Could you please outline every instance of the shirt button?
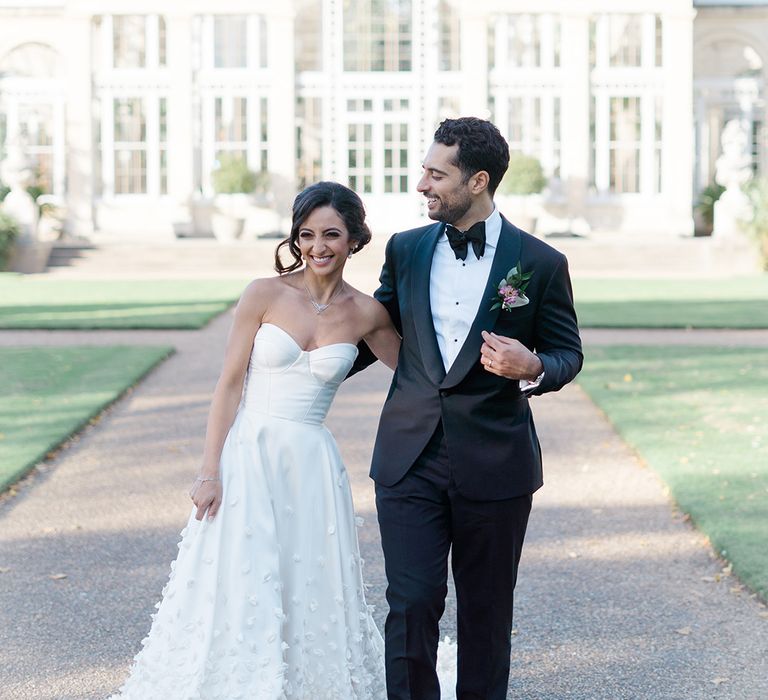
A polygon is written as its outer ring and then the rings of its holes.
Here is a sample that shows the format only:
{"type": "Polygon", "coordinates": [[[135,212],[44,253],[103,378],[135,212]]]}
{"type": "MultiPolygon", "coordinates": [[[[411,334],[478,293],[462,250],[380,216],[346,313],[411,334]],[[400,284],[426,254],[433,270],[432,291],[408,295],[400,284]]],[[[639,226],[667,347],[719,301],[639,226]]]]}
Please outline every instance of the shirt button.
{"type": "Polygon", "coordinates": [[[456,305],[460,305],[459,304],[458,300],[456,303],[455,301],[456,305]]]}
{"type": "Polygon", "coordinates": [[[458,342],[458,339],[454,339],[454,342],[458,342]]]}

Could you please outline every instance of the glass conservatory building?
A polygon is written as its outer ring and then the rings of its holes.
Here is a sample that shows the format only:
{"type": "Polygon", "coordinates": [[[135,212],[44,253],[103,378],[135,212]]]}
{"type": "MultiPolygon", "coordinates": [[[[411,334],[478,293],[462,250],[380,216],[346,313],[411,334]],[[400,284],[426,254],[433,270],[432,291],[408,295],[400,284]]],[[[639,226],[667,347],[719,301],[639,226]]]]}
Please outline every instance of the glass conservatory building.
{"type": "Polygon", "coordinates": [[[525,202],[510,196],[499,203],[512,220],[523,206],[534,206],[556,218],[585,220],[592,229],[680,235],[693,232],[692,207],[698,192],[712,181],[724,123],[734,118],[749,120],[754,171],[768,168],[765,125],[765,63],[768,58],[768,2],[712,2],[705,0],[542,0],[534,5],[518,0],[245,0],[169,2],[137,0],[0,0],[0,159],[11,143],[21,142],[35,161],[39,186],[65,201],[70,231],[87,236],[114,233],[171,238],[175,225],[190,220],[195,203],[212,196],[210,173],[222,152],[238,153],[255,170],[269,173],[276,203],[288,201],[299,187],[322,178],[344,182],[364,196],[375,232],[383,234],[416,224],[425,212],[415,188],[423,156],[438,122],[448,116],[475,115],[494,120],[514,150],[538,157],[549,180],[546,190],[525,202]]]}

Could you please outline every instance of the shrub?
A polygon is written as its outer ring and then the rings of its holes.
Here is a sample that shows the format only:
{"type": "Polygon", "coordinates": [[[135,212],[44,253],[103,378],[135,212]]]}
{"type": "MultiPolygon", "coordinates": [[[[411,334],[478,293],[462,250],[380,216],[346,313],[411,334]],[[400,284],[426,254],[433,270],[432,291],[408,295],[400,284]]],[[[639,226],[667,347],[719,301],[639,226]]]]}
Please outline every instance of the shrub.
{"type": "Polygon", "coordinates": [[[714,182],[702,190],[696,203],[695,208],[699,213],[703,222],[711,228],[714,222],[714,207],[715,203],[725,191],[726,187],[714,182]]]}
{"type": "Polygon", "coordinates": [[[214,190],[217,194],[252,193],[257,189],[264,186],[264,174],[255,172],[249,169],[245,160],[240,156],[225,153],[220,156],[218,167],[212,171],[211,177],[214,190]]]}
{"type": "Polygon", "coordinates": [[[535,157],[518,153],[512,153],[510,159],[509,166],[500,185],[501,193],[506,194],[525,195],[541,193],[547,183],[540,161],[535,157]]]}
{"type": "Polygon", "coordinates": [[[5,269],[12,246],[19,234],[20,230],[18,224],[14,218],[0,211],[0,270],[5,269]]]}
{"type": "Polygon", "coordinates": [[[751,217],[744,224],[747,232],[753,236],[759,245],[764,267],[768,270],[768,177],[763,177],[752,181],[745,187],[745,191],[750,200],[753,209],[751,217]]]}

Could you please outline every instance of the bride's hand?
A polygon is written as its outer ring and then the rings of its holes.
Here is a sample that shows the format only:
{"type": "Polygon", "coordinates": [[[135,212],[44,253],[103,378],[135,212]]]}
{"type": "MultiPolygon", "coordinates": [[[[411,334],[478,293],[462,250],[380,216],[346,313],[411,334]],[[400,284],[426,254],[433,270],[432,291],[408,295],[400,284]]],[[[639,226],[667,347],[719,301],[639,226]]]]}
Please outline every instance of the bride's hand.
{"type": "Polygon", "coordinates": [[[222,488],[220,480],[200,482],[196,480],[191,489],[189,494],[197,510],[195,517],[198,521],[202,520],[207,510],[209,521],[214,518],[222,502],[222,488]]]}

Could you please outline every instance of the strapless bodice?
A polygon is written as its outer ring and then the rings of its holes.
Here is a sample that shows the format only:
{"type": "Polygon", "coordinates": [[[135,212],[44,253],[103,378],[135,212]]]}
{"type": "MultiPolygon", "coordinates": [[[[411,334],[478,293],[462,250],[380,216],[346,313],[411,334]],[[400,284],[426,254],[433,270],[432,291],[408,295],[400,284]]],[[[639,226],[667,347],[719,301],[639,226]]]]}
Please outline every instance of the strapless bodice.
{"type": "Polygon", "coordinates": [[[293,337],[277,325],[265,323],[260,326],[255,336],[240,410],[257,412],[278,418],[306,423],[320,424],[324,421],[336,392],[341,383],[349,371],[357,355],[357,347],[350,343],[334,343],[308,351],[302,350],[293,337]]]}

